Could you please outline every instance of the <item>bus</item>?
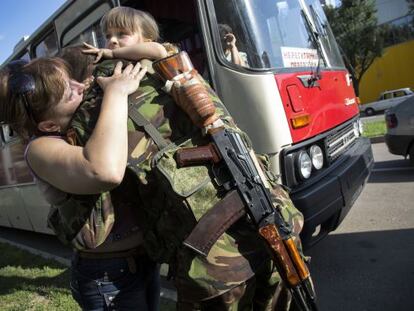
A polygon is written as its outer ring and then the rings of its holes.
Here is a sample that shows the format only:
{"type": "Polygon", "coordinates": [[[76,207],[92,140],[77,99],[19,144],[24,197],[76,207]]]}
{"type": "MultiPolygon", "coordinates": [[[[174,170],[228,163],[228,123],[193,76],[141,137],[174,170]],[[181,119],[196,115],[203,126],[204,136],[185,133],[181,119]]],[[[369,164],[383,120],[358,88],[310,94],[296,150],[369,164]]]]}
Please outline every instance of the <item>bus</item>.
{"type": "MultiPolygon", "coordinates": [[[[163,41],[175,43],[188,53],[197,70],[210,82],[239,126],[249,134],[256,151],[269,156],[274,174],[289,189],[292,200],[305,216],[302,238],[305,245],[311,246],[337,228],[360,194],[373,167],[373,156],[369,140],[361,136],[362,126],[359,118],[358,101],[352,86],[352,77],[346,69],[337,45],[319,0],[174,0],[69,0],[28,38],[24,38],[17,44],[13,53],[2,66],[15,59],[31,59],[44,56],[53,56],[66,46],[87,42],[98,47],[105,46],[105,38],[100,28],[100,18],[113,7],[123,5],[146,11],[153,15],[159,24],[163,41]],[[244,64],[236,64],[226,54],[222,31],[223,27],[230,29],[244,64]]],[[[48,207],[41,197],[29,173],[23,158],[24,146],[7,124],[1,124],[0,190],[0,225],[46,233],[52,233],[46,226],[48,207]]]]}

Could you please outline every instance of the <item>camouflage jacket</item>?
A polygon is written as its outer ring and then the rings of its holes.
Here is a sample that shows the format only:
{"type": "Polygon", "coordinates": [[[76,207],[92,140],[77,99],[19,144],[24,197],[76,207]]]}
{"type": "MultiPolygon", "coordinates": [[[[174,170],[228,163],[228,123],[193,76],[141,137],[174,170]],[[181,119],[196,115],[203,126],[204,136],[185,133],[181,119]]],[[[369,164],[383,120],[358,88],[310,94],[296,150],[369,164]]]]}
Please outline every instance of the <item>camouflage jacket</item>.
{"type": "MultiPolygon", "coordinates": [[[[130,101],[137,103],[135,109],[156,128],[169,145],[160,151],[153,139],[130,119],[128,123],[128,160],[126,179],[115,191],[123,193],[116,203],[112,198],[112,203],[115,209],[121,204],[134,204],[138,215],[140,226],[144,233],[144,244],[150,257],[159,262],[168,262],[173,269],[176,282],[183,291],[188,291],[195,300],[216,296],[252,277],[257,269],[270,260],[263,243],[258,243],[258,234],[242,220],[238,222],[219,238],[206,258],[198,255],[183,246],[182,242],[205,212],[215,205],[224,195],[223,190],[215,184],[209,165],[178,169],[174,159],[175,150],[183,146],[205,145],[208,140],[176,104],[172,98],[161,90],[162,83],[151,74],[147,74],[134,94],[130,95],[130,101]]],[[[102,93],[96,85],[91,90],[76,113],[71,123],[74,134],[74,144],[84,145],[91,134],[98,116],[102,93]]],[[[302,215],[294,207],[288,196],[281,187],[275,187],[272,194],[278,201],[283,214],[288,222],[294,226],[295,235],[299,233],[303,224],[302,215]]],[[[216,109],[228,127],[237,128],[214,92],[209,88],[210,94],[216,105],[216,109]]],[[[95,76],[112,74],[114,61],[105,61],[100,64],[95,72],[95,76]]],[[[112,193],[103,193],[102,196],[113,197],[112,193]]]]}

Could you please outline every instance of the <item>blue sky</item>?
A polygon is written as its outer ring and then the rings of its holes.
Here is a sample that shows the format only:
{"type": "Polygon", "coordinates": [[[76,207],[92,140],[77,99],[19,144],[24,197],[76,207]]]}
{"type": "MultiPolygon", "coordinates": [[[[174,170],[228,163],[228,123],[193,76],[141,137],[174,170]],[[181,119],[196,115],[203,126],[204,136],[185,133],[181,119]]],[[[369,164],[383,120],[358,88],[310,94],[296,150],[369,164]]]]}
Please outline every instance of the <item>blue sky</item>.
{"type": "Polygon", "coordinates": [[[15,44],[25,35],[30,35],[60,7],[66,0],[0,0],[0,65],[12,54],[15,44]]]}

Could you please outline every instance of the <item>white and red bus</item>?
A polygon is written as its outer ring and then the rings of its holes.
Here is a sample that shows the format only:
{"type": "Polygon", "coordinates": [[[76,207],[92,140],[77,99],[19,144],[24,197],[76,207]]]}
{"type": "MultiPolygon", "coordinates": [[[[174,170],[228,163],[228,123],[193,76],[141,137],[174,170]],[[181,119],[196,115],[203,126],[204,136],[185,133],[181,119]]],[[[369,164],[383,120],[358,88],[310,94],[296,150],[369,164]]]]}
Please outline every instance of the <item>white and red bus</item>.
{"type": "MultiPolygon", "coordinates": [[[[360,136],[362,129],[355,95],[350,76],[345,67],[319,0],[124,0],[119,1],[89,0],[69,0],[29,38],[18,43],[14,52],[3,65],[12,60],[21,58],[32,59],[37,57],[54,55],[63,47],[85,41],[100,47],[104,46],[104,37],[99,27],[100,18],[112,7],[120,5],[132,7],[150,12],[159,23],[163,40],[178,44],[187,51],[199,72],[209,80],[240,127],[249,133],[257,152],[269,154],[273,170],[283,184],[289,188],[294,203],[305,214],[305,226],[302,236],[306,244],[311,245],[336,228],[348,212],[359,195],[373,167],[373,158],[369,140],[360,136]],[[245,65],[235,65],[224,51],[219,29],[221,23],[229,26],[236,39],[237,47],[245,65]]],[[[23,145],[11,132],[7,124],[2,124],[0,175],[0,225],[42,232],[51,232],[46,227],[47,205],[41,198],[23,160],[23,145]]]]}

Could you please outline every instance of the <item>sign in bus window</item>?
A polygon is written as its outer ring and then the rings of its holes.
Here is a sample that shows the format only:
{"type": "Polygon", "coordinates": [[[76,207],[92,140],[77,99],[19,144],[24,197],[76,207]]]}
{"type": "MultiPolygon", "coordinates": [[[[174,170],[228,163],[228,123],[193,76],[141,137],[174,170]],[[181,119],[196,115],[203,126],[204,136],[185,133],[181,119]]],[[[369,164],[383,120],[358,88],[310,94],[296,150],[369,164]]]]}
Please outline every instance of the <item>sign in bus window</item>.
{"type": "Polygon", "coordinates": [[[285,47],[281,46],[281,51],[283,62],[284,67],[288,68],[293,67],[316,67],[318,64],[318,55],[316,49],[299,48],[291,47],[285,47]]]}

